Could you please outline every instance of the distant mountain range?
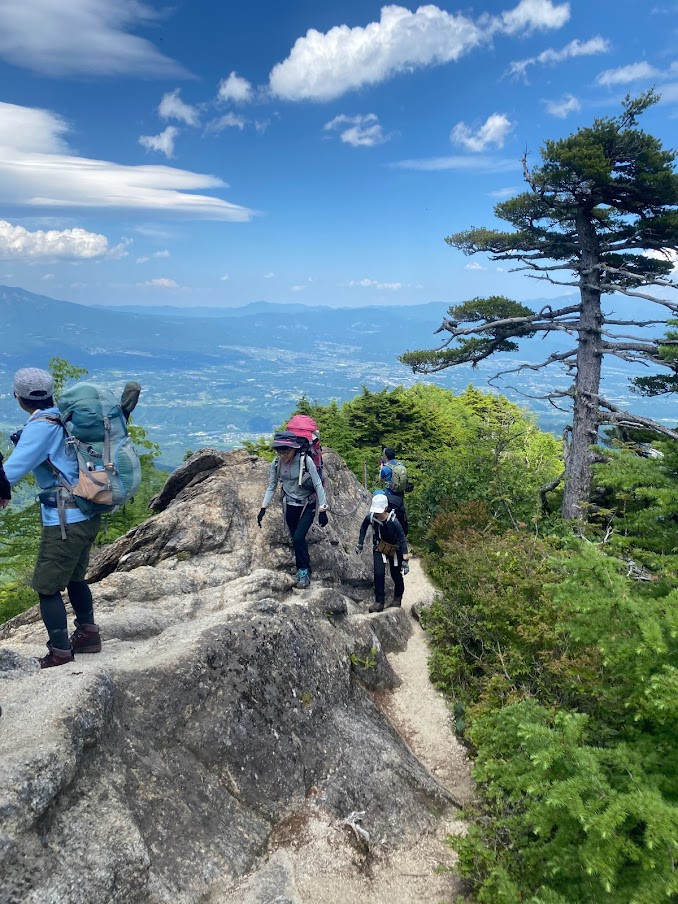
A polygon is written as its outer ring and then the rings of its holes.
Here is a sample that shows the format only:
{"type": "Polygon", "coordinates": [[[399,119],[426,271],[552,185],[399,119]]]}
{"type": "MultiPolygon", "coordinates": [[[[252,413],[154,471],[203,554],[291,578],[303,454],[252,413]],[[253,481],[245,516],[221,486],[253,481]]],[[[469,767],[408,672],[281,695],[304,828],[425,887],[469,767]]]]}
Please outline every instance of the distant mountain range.
{"type": "MultiPolygon", "coordinates": [[[[420,379],[396,360],[404,351],[437,346],[441,336],[434,334],[448,310],[448,303],[379,307],[339,308],[258,302],[238,308],[146,308],[129,304],[126,309],[80,305],[0,285],[0,328],[4,341],[0,349],[0,431],[7,433],[23,421],[11,392],[11,374],[16,368],[31,365],[44,367],[55,354],[88,369],[92,380],[122,386],[128,378],[140,379],[145,389],[136,416],[163,449],[163,462],[176,466],[186,450],[208,445],[227,448],[276,430],[303,394],[321,403],[349,400],[365,386],[373,391],[411,384],[420,379]]],[[[484,389],[496,371],[522,363],[536,363],[571,339],[560,335],[553,339],[523,342],[519,352],[483,362],[475,369],[467,365],[448,369],[425,379],[458,392],[471,383],[484,389]]],[[[501,391],[524,407],[531,407],[543,428],[560,432],[569,418],[542,399],[547,378],[543,370],[526,370],[501,383],[501,391]]],[[[672,399],[643,400],[631,396],[628,380],[633,371],[620,361],[605,363],[606,394],[621,405],[676,424],[675,406],[672,399]]],[[[561,371],[551,368],[547,384],[564,388],[569,382],[561,371]]],[[[536,310],[546,302],[538,300],[530,303],[536,310]]]]}

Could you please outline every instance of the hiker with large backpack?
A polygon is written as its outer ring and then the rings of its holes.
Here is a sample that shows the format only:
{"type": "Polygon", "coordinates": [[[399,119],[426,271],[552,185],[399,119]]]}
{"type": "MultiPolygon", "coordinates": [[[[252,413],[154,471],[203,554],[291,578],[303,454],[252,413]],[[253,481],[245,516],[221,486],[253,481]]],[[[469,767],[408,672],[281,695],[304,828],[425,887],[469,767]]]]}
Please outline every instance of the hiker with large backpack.
{"type": "Polygon", "coordinates": [[[396,458],[396,451],[390,447],[385,447],[383,453],[380,464],[379,478],[382,483],[383,492],[388,498],[390,510],[394,511],[397,519],[401,525],[406,536],[409,530],[409,524],[403,495],[410,490],[412,486],[408,478],[407,470],[404,464],[396,458]]]}
{"type": "Polygon", "coordinates": [[[371,525],[373,532],[373,552],[375,601],[369,608],[370,613],[383,611],[385,607],[385,579],[387,563],[394,585],[393,601],[385,608],[401,606],[404,592],[404,577],[409,571],[409,552],[406,537],[394,511],[389,511],[389,504],[386,495],[382,493],[374,493],[369,510],[361,525],[358,542],[355,548],[356,555],[362,553],[367,530],[371,525]]]}
{"type": "Polygon", "coordinates": [[[13,388],[18,404],[29,416],[25,426],[14,435],[15,449],[3,467],[10,486],[15,484],[32,471],[40,491],[42,527],[41,539],[31,585],[39,595],[41,615],[49,636],[48,654],[39,660],[42,669],[73,662],[74,653],[97,653],[102,649],[99,629],[94,620],[92,595],[85,578],[92,544],[99,530],[102,512],[111,511],[134,493],[140,482],[139,462],[127,435],[126,422],[141,390],[139,384],[128,382],[120,402],[113,395],[90,384],[79,384],[63,393],[58,408],[53,399],[53,378],[47,371],[37,368],[23,368],[15,374],[13,388]],[[66,610],[61,593],[65,588],[76,616],[75,630],[69,637],[66,610]]]}
{"type": "Polygon", "coordinates": [[[318,510],[318,524],[324,528],[328,523],[326,494],[322,478],[322,460],[315,422],[305,416],[298,416],[307,420],[303,425],[294,417],[287,425],[288,429],[274,434],[273,446],[276,456],[269,469],[269,480],[257,519],[259,528],[279,482],[281,483],[284,518],[292,538],[297,572],[295,585],[299,590],[310,587],[310,561],[306,537],[318,510]],[[302,430],[309,430],[310,436],[301,435],[302,430]]]}

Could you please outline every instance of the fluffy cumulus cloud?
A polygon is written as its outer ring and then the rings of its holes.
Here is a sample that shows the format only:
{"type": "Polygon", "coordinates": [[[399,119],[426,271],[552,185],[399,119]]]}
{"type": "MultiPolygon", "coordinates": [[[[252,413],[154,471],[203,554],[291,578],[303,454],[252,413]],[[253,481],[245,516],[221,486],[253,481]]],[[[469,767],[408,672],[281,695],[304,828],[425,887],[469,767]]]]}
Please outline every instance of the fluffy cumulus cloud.
{"type": "Polygon", "coordinates": [[[573,58],[609,52],[610,48],[609,40],[597,36],[586,41],[573,40],[560,49],[548,48],[536,56],[512,62],[509,68],[509,73],[514,76],[525,78],[528,68],[535,65],[555,65],[573,58]]]}
{"type": "Polygon", "coordinates": [[[363,27],[335,26],[325,33],[312,29],[296,41],[288,57],[271,70],[268,87],[274,95],[289,100],[331,100],[359,87],[379,83],[402,71],[454,61],[478,46],[489,41],[495,33],[524,33],[539,29],[560,27],[569,17],[569,4],[555,4],[549,0],[521,0],[516,7],[496,17],[484,16],[476,22],[462,14],[449,13],[432,4],[421,6],[414,12],[402,6],[392,5],[382,7],[380,20],[363,27]]]}
{"type": "Polygon", "coordinates": [[[485,271],[487,268],[483,266],[476,262],[471,262],[465,265],[465,269],[471,271],[485,271]]]}
{"type": "Polygon", "coordinates": [[[609,69],[602,72],[597,76],[596,81],[598,84],[606,86],[613,86],[632,83],[636,81],[656,78],[662,74],[657,69],[646,62],[642,61],[614,69],[609,69]]]}
{"type": "Polygon", "coordinates": [[[38,211],[71,208],[136,211],[145,213],[180,214],[196,218],[230,221],[248,221],[254,212],[211,195],[195,194],[197,190],[227,188],[220,178],[171,167],[154,165],[130,166],[107,161],[78,157],[69,153],[62,136],[68,128],[61,118],[48,111],[0,103],[0,194],[5,204],[29,208],[38,211]]]}
{"type": "Polygon", "coordinates": [[[570,3],[555,4],[546,0],[521,0],[515,8],[500,15],[502,30],[509,34],[528,33],[536,30],[557,29],[566,24],[570,17],[570,3]]]}
{"type": "Polygon", "coordinates": [[[0,0],[0,58],[12,64],[50,75],[65,76],[86,74],[95,75],[120,75],[165,76],[186,74],[181,66],[161,53],[152,43],[129,32],[157,19],[158,15],[150,6],[140,0],[72,0],[58,4],[51,0],[0,0]]]}
{"type": "Polygon", "coordinates": [[[370,114],[350,116],[341,114],[335,117],[324,125],[324,130],[329,132],[338,130],[341,141],[354,147],[372,147],[388,140],[388,136],[384,132],[376,114],[370,114]]]}
{"type": "Polygon", "coordinates": [[[217,96],[218,100],[224,102],[247,103],[251,101],[253,96],[253,89],[251,83],[246,79],[240,76],[233,70],[227,78],[221,80],[219,84],[217,96]]]}
{"type": "Polygon", "coordinates": [[[570,94],[566,94],[559,100],[548,100],[544,101],[546,110],[549,114],[559,118],[566,118],[570,113],[579,111],[581,108],[581,103],[576,97],[570,94]]]}
{"type": "MultiPolygon", "coordinates": [[[[41,259],[88,260],[102,258],[112,255],[107,237],[100,234],[89,232],[81,228],[74,228],[62,230],[43,230],[29,231],[22,226],[15,225],[5,220],[0,220],[0,259],[16,259],[37,260],[41,259]]],[[[116,246],[115,252],[122,247],[116,246]]]]}
{"type": "Polygon", "coordinates": [[[139,143],[147,149],[163,153],[168,158],[173,158],[175,141],[179,133],[178,127],[168,126],[160,134],[153,136],[140,136],[139,143]]]}
{"type": "Polygon", "coordinates": [[[513,128],[513,123],[503,114],[496,113],[489,116],[485,122],[474,131],[463,122],[461,122],[454,126],[450,134],[450,139],[452,143],[459,145],[472,152],[479,153],[490,147],[502,148],[506,137],[513,128]]]}
{"type": "Polygon", "coordinates": [[[158,113],[161,118],[166,119],[173,119],[184,123],[190,126],[194,126],[198,124],[199,116],[197,108],[184,102],[179,95],[179,88],[164,94],[158,107],[158,113]]]}

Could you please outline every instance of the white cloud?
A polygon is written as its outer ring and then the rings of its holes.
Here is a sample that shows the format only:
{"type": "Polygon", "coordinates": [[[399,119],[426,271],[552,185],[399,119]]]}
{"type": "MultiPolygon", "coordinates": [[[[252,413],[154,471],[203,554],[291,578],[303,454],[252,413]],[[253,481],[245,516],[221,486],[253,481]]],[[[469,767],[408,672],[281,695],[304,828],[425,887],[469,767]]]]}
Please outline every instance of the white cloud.
{"type": "Polygon", "coordinates": [[[500,18],[502,25],[502,30],[508,34],[529,33],[535,30],[554,29],[562,27],[570,18],[570,6],[568,2],[557,5],[547,0],[521,0],[514,9],[501,13],[500,18]]]}
{"type": "Polygon", "coordinates": [[[495,190],[488,193],[488,196],[494,198],[499,199],[503,199],[514,195],[523,189],[516,187],[505,187],[495,190]]]}
{"type": "Polygon", "coordinates": [[[236,71],[232,71],[228,77],[220,81],[217,96],[217,100],[225,102],[247,103],[251,101],[253,94],[253,89],[251,83],[246,79],[237,75],[236,71]]]}
{"type": "Polygon", "coordinates": [[[302,285],[298,284],[297,285],[293,285],[290,287],[291,291],[299,292],[304,290],[308,287],[306,285],[302,285]]]}
{"type": "Polygon", "coordinates": [[[169,158],[173,157],[175,140],[179,133],[179,129],[174,126],[168,126],[160,134],[153,136],[140,136],[139,143],[149,150],[157,151],[162,153],[169,158]]]}
{"type": "Polygon", "coordinates": [[[350,116],[342,114],[335,117],[324,125],[324,131],[339,131],[341,141],[355,147],[371,147],[386,142],[389,136],[385,136],[376,114],[370,114],[350,116]]]}
{"type": "Polygon", "coordinates": [[[70,128],[63,118],[47,110],[35,108],[31,108],[0,102],[0,148],[10,148],[17,152],[28,152],[37,151],[45,153],[60,153],[68,147],[62,137],[70,128]]]}
{"type": "Polygon", "coordinates": [[[460,145],[471,152],[480,153],[491,146],[502,148],[506,137],[513,128],[513,123],[503,114],[496,113],[489,116],[485,123],[474,132],[463,122],[456,124],[450,134],[451,142],[460,145]]]}
{"type": "Polygon", "coordinates": [[[289,100],[332,100],[351,90],[367,85],[377,84],[398,73],[416,68],[452,62],[479,45],[489,42],[495,33],[529,32],[535,29],[560,27],[569,17],[569,4],[556,5],[550,0],[521,0],[516,7],[498,17],[483,16],[476,23],[465,15],[449,13],[432,4],[421,6],[415,12],[398,5],[382,6],[380,21],[352,28],[344,24],[333,27],[326,34],[311,28],[296,41],[287,58],[274,66],[269,75],[269,88],[275,96],[289,100]]]}
{"type": "Polygon", "coordinates": [[[136,259],[136,264],[142,264],[147,262],[151,260],[151,258],[159,259],[164,258],[168,258],[171,256],[169,250],[163,250],[155,252],[149,256],[142,256],[136,259]]]}
{"type": "Polygon", "coordinates": [[[5,220],[0,220],[0,259],[20,258],[29,260],[41,259],[90,260],[109,256],[113,250],[109,248],[108,239],[103,235],[89,232],[81,228],[75,228],[63,230],[39,230],[31,232],[22,226],[15,225],[5,220]]]}
{"type": "Polygon", "coordinates": [[[571,94],[566,94],[559,101],[551,100],[544,100],[546,110],[549,114],[559,118],[565,118],[571,113],[581,110],[581,104],[579,100],[571,94]]]}
{"type": "Polygon", "coordinates": [[[476,262],[471,262],[465,265],[465,269],[472,271],[485,271],[487,268],[483,266],[476,262]]]}
{"type": "Polygon", "coordinates": [[[158,113],[161,118],[166,119],[174,119],[182,122],[190,126],[194,126],[198,124],[199,116],[197,108],[182,101],[179,95],[179,90],[178,88],[173,91],[164,94],[158,107],[158,113]]]}
{"type": "Polygon", "coordinates": [[[403,284],[398,282],[379,282],[379,281],[367,278],[364,278],[360,280],[351,280],[348,285],[351,287],[372,288],[376,288],[380,290],[398,290],[403,288],[403,284]]]}
{"type": "Polygon", "coordinates": [[[514,159],[499,159],[487,156],[473,155],[449,155],[451,156],[428,158],[410,159],[394,162],[391,166],[397,169],[405,169],[419,171],[440,171],[453,170],[487,172],[506,172],[520,169],[520,162],[514,159]]]}
{"type": "Polygon", "coordinates": [[[222,281],[228,281],[230,280],[230,276],[229,274],[225,274],[219,279],[222,281]]]}
{"type": "Polygon", "coordinates": [[[165,214],[176,213],[199,218],[229,221],[249,221],[253,211],[212,196],[191,193],[200,189],[224,189],[227,185],[219,178],[172,167],[155,165],[129,166],[107,161],[79,157],[69,154],[60,139],[65,127],[62,119],[47,111],[0,103],[0,195],[4,204],[38,209],[75,208],[132,210],[165,214]]]}
{"type": "Polygon", "coordinates": [[[40,278],[44,281],[49,281],[55,279],[55,274],[51,273],[48,273],[44,275],[40,278]]]}
{"type": "Polygon", "coordinates": [[[176,289],[181,287],[179,285],[175,280],[167,278],[157,278],[136,284],[140,287],[164,288],[171,289],[176,289]]]}
{"type": "Polygon", "coordinates": [[[609,52],[610,48],[610,42],[599,35],[586,41],[575,39],[560,49],[548,48],[536,56],[513,62],[509,65],[509,74],[525,78],[528,67],[536,64],[549,65],[554,65],[572,58],[609,52]]]}
{"type": "Polygon", "coordinates": [[[246,121],[244,117],[234,113],[230,112],[210,122],[207,127],[207,130],[211,132],[219,132],[227,128],[237,128],[241,131],[245,129],[246,121]]]}
{"type": "Polygon", "coordinates": [[[272,272],[268,272],[270,273],[265,274],[264,278],[266,279],[270,279],[275,278],[276,274],[272,272]]]}
{"type": "Polygon", "coordinates": [[[601,85],[610,86],[625,84],[640,80],[655,78],[662,74],[648,63],[643,61],[631,64],[614,69],[609,69],[602,72],[596,77],[596,83],[601,85]]]}
{"type": "Polygon", "coordinates": [[[66,76],[86,73],[92,75],[131,75],[154,76],[186,75],[184,68],[163,54],[146,39],[130,34],[129,30],[157,19],[157,12],[140,0],[69,0],[65,3],[56,3],[52,0],[0,0],[0,58],[12,64],[55,76],[66,76]]]}

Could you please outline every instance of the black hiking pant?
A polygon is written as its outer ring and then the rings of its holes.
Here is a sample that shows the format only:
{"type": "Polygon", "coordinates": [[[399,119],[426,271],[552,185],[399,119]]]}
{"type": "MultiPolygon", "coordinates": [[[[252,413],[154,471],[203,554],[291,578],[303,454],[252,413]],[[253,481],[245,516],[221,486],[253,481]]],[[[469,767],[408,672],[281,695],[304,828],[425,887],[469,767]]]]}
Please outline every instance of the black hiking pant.
{"type": "Polygon", "coordinates": [[[310,561],[306,537],[315,517],[315,502],[304,506],[296,506],[285,503],[285,519],[291,534],[294,548],[296,565],[297,569],[309,569],[310,561]]]}
{"type": "MultiPolygon", "coordinates": [[[[383,606],[385,602],[385,586],[386,566],[383,559],[383,554],[374,550],[373,554],[374,566],[374,577],[375,599],[376,604],[383,606]]],[[[386,557],[388,562],[390,572],[394,585],[394,596],[402,597],[404,592],[404,581],[397,555],[392,557],[386,557]]]]}

